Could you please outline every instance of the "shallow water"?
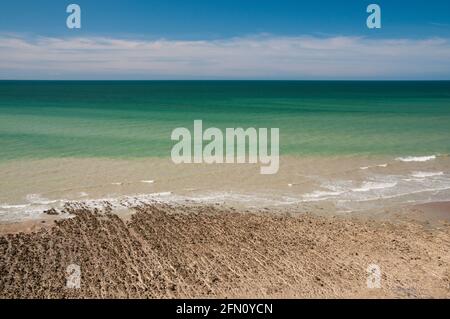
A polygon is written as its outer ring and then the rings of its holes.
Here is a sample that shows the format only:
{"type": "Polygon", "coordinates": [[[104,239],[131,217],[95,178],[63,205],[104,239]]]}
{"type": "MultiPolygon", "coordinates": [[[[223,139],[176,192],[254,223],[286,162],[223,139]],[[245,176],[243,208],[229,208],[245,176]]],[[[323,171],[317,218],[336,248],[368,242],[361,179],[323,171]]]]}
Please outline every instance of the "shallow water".
{"type": "Polygon", "coordinates": [[[170,160],[153,158],[131,160],[79,158],[28,160],[0,164],[0,220],[9,221],[40,217],[43,210],[52,207],[61,208],[65,202],[85,202],[88,206],[101,207],[106,200],[119,208],[153,201],[173,203],[192,202],[213,204],[218,203],[257,208],[297,206],[313,210],[322,207],[332,208],[337,212],[384,210],[395,206],[449,200],[450,196],[450,157],[440,156],[427,161],[405,162],[389,156],[350,156],[314,157],[282,156],[280,162],[280,172],[275,175],[261,175],[257,164],[173,164],[170,160]]]}

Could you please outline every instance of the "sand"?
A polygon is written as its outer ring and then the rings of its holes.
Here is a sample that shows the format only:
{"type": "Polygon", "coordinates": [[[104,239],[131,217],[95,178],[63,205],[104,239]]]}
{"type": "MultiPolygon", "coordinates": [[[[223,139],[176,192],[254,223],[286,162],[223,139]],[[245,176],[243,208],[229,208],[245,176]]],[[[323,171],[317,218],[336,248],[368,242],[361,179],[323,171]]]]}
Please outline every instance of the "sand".
{"type": "Polygon", "coordinates": [[[74,218],[55,220],[53,226],[6,234],[0,236],[0,297],[5,298],[275,298],[359,298],[424,298],[429,297],[450,298],[450,225],[442,222],[438,227],[428,227],[416,222],[395,222],[320,215],[301,212],[249,212],[222,206],[153,204],[134,207],[135,214],[116,214],[108,209],[101,211],[82,207],[66,209],[74,218]],[[71,263],[80,266],[80,288],[68,288],[66,270],[71,263]],[[372,264],[379,265],[381,272],[380,288],[367,288],[368,267],[372,264]]]}
{"type": "Polygon", "coordinates": [[[446,201],[441,202],[434,202],[421,204],[413,206],[409,213],[409,217],[416,220],[424,223],[434,225],[432,226],[438,225],[443,222],[450,223],[450,202],[446,201]]]}

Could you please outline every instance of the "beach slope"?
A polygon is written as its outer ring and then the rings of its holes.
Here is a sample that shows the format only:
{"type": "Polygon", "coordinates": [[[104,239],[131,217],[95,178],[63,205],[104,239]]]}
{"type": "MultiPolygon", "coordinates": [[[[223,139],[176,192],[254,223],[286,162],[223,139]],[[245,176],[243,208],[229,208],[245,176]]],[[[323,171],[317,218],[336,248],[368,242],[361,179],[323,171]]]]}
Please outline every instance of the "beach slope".
{"type": "Polygon", "coordinates": [[[75,217],[56,221],[54,226],[27,233],[5,234],[0,237],[0,297],[5,298],[171,298],[225,297],[235,298],[325,297],[329,298],[384,297],[418,298],[427,297],[450,297],[450,229],[448,225],[433,229],[425,228],[417,223],[395,223],[335,217],[323,217],[310,214],[282,214],[238,212],[232,208],[205,206],[156,204],[136,207],[133,215],[122,218],[108,210],[102,211],[81,207],[68,209],[75,217]],[[379,265],[381,272],[380,288],[371,289],[367,287],[368,267],[372,264],[379,265]],[[70,265],[78,265],[81,275],[79,288],[67,288],[67,282],[71,270],[70,265]]]}

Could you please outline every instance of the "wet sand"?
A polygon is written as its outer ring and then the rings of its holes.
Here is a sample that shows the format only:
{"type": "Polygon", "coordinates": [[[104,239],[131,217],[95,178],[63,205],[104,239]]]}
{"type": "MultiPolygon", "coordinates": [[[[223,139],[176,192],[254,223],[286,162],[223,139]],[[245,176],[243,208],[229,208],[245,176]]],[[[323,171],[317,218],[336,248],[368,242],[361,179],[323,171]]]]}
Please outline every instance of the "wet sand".
{"type": "Polygon", "coordinates": [[[413,208],[410,213],[410,218],[427,223],[434,225],[438,224],[443,222],[450,223],[450,201],[444,201],[442,202],[436,202],[421,204],[413,206],[413,208]]]}
{"type": "Polygon", "coordinates": [[[54,226],[7,234],[0,237],[0,297],[5,298],[211,298],[223,297],[236,298],[324,297],[329,298],[377,298],[381,297],[418,298],[432,297],[450,298],[450,227],[447,222],[431,228],[415,222],[397,222],[318,215],[303,211],[276,212],[266,211],[251,212],[218,205],[175,205],[161,204],[143,205],[132,209],[133,214],[121,211],[116,214],[107,207],[104,211],[80,206],[64,208],[73,218],[56,220],[54,226]],[[72,264],[80,265],[81,274],[80,289],[66,288],[67,267],[72,264]],[[368,269],[369,264],[378,264],[381,270],[381,288],[371,289],[367,287],[368,269]]]}

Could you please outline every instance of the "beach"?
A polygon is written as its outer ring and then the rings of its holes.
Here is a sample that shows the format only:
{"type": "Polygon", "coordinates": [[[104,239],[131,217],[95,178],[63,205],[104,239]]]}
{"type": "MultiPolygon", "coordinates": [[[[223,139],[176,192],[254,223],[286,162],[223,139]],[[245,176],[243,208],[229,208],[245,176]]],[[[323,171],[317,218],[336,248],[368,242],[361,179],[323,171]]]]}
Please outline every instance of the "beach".
{"type": "Polygon", "coordinates": [[[258,165],[242,164],[208,165],[176,165],[165,159],[118,160],[104,159],[56,159],[21,161],[0,165],[2,206],[0,229],[0,298],[430,298],[450,298],[450,202],[438,199],[449,198],[448,175],[449,159],[445,156],[405,158],[348,156],[329,158],[281,157],[280,172],[275,175],[260,175],[258,165]],[[68,268],[72,264],[80,269],[79,288],[67,288],[68,268]],[[369,267],[375,265],[380,269],[380,288],[368,288],[369,267]]]}
{"type": "Polygon", "coordinates": [[[449,82],[261,81],[0,81],[0,271],[0,298],[7,298],[329,298],[449,298],[450,144],[449,82]],[[261,174],[261,163],[176,164],[171,157],[171,132],[177,128],[191,128],[195,120],[202,120],[204,127],[224,128],[278,128],[280,133],[279,169],[273,174],[261,174]],[[75,284],[67,284],[75,273],[75,284]]]}
{"type": "Polygon", "coordinates": [[[116,213],[105,203],[105,209],[94,211],[80,205],[66,208],[66,213],[73,216],[68,219],[57,219],[52,226],[31,232],[22,232],[0,236],[0,294],[2,298],[300,298],[450,298],[449,247],[450,231],[448,222],[432,228],[410,221],[379,221],[367,219],[319,216],[311,212],[293,212],[241,211],[223,206],[151,204],[135,207],[132,214],[116,213]],[[80,266],[80,288],[67,288],[67,267],[74,264],[80,266]],[[374,264],[380,267],[380,288],[367,288],[368,267],[374,264]]]}

